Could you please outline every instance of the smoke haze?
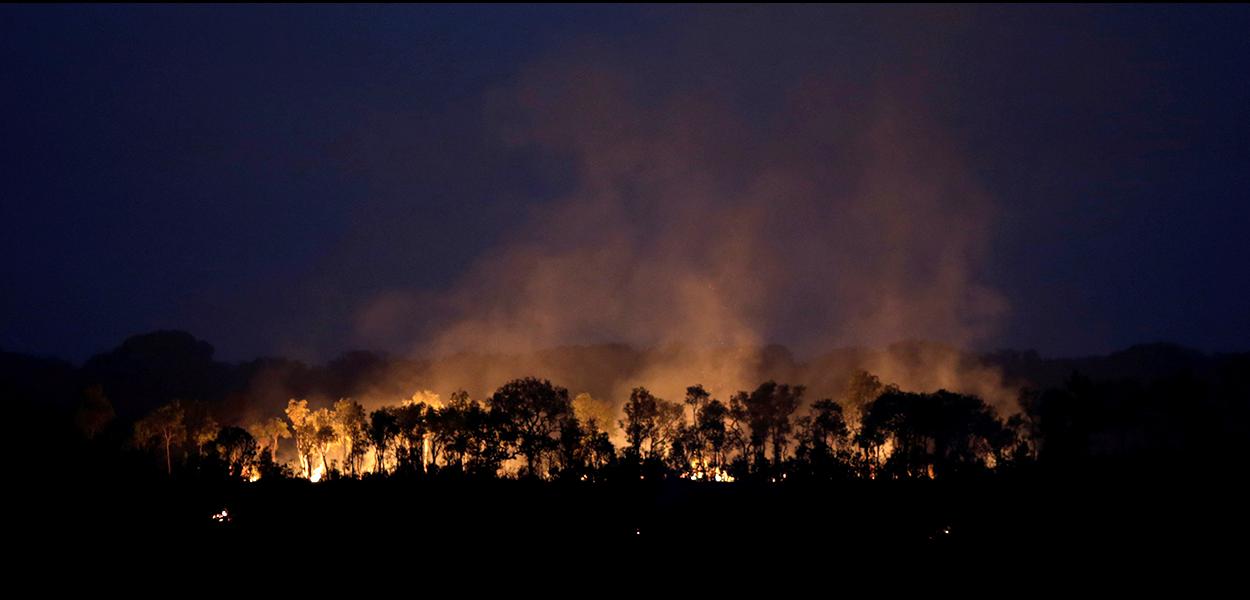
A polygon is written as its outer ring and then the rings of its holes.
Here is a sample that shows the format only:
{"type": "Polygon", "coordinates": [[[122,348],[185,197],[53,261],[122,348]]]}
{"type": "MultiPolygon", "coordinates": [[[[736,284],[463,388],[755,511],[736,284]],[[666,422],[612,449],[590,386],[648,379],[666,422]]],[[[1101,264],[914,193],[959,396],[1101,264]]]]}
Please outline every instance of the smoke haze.
{"type": "MultiPolygon", "coordinates": [[[[434,328],[416,333],[411,352],[436,357],[467,351],[526,356],[566,344],[617,343],[662,350],[616,382],[609,394],[619,402],[634,385],[646,385],[664,397],[679,399],[687,385],[702,382],[718,397],[757,385],[762,348],[775,341],[808,353],[849,346],[882,347],[901,340],[924,339],[969,348],[993,334],[1008,309],[1003,296],[977,278],[995,226],[995,203],[961,160],[960,141],[929,115],[936,56],[906,57],[866,77],[823,57],[764,92],[739,85],[733,69],[676,42],[676,62],[640,47],[582,43],[529,65],[487,101],[487,113],[505,142],[528,152],[561,157],[570,168],[567,193],[536,207],[445,296],[387,295],[366,307],[357,321],[362,335],[405,330],[413,315],[438,315],[434,328]]],[[[992,373],[964,371],[952,360],[934,357],[919,370],[879,358],[864,366],[906,388],[956,388],[1005,398],[992,373]]],[[[493,379],[552,371],[541,362],[513,366],[493,379]]],[[[484,374],[435,373],[434,380],[455,388],[484,374]]],[[[706,24],[701,46],[721,47],[717,24],[706,24]]],[[[768,68],[753,60],[743,68],[768,68]]]]}

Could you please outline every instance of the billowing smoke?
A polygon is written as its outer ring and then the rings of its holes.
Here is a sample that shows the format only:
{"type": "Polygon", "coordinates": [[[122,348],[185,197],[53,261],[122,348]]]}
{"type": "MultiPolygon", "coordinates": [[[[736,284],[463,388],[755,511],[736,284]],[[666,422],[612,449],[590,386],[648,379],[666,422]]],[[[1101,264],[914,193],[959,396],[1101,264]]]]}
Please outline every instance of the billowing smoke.
{"type": "MultiPolygon", "coordinates": [[[[995,204],[961,160],[961,143],[932,113],[929,98],[938,85],[931,72],[941,57],[905,58],[870,74],[841,68],[836,56],[816,55],[802,68],[768,79],[766,60],[755,56],[742,67],[753,70],[745,82],[734,75],[742,54],[728,53],[728,65],[690,49],[718,44],[704,39],[670,45],[673,54],[628,46],[576,44],[528,66],[485,103],[505,143],[564,165],[565,190],[554,199],[537,205],[504,242],[480,260],[453,289],[440,294],[388,295],[364,308],[359,323],[362,334],[403,329],[397,322],[434,321],[433,328],[415,336],[412,353],[442,357],[470,351],[512,357],[493,361],[439,361],[428,375],[429,388],[489,391],[510,377],[528,375],[592,379],[544,359],[543,350],[571,344],[623,343],[648,350],[627,370],[603,374],[612,384],[560,380],[574,395],[594,385],[618,404],[636,384],[678,401],[689,384],[704,383],[718,398],[755,385],[769,371],[766,345],[777,342],[809,355],[841,347],[883,348],[901,340],[932,340],[955,347],[973,347],[992,333],[1008,310],[1001,296],[977,278],[994,230],[995,204]]],[[[905,388],[969,390],[998,403],[1013,397],[994,372],[968,365],[952,352],[864,352],[858,364],[905,388]]]]}

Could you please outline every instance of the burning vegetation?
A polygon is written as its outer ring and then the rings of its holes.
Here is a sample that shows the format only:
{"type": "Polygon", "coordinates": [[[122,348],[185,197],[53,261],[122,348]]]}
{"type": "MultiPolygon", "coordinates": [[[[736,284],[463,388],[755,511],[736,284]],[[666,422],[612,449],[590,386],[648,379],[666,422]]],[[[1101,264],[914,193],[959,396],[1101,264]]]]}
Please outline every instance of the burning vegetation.
{"type": "Polygon", "coordinates": [[[503,477],[595,481],[613,477],[670,478],[717,483],[753,478],[763,480],[854,478],[931,479],[962,471],[988,471],[1032,456],[1020,417],[1004,419],[978,397],[941,390],[935,393],[907,393],[862,370],[853,376],[841,397],[805,402],[806,387],[769,381],[721,401],[700,385],[689,386],[681,402],[666,400],[641,387],[633,388],[617,419],[606,420],[587,407],[594,400],[583,394],[572,400],[566,388],[538,378],[511,380],[480,402],[461,389],[444,401],[436,394],[422,390],[406,400],[367,411],[359,402],[344,398],[327,407],[312,408],[306,399],[290,399],[283,419],[265,416],[246,427],[216,428],[216,422],[200,408],[191,409],[177,401],[160,407],[135,424],[135,443],[160,455],[168,473],[173,474],[175,449],[197,457],[201,464],[216,464],[229,477],[253,482],[264,477],[294,477],[313,481],[450,472],[485,478],[503,477]],[[279,447],[285,438],[294,444],[279,447]]]}
{"type": "Polygon", "coordinates": [[[75,371],[54,371],[57,381],[69,381],[63,416],[47,422],[63,424],[85,456],[179,479],[207,475],[240,481],[457,477],[585,482],[659,480],[716,483],[760,481],[943,480],[1045,467],[1054,471],[1091,470],[1117,461],[1153,470],[1191,471],[1196,466],[1233,455],[1226,442],[1245,438],[1245,355],[1205,356],[1172,346],[1144,346],[1104,358],[1043,360],[1029,353],[1005,353],[953,360],[934,351],[882,354],[849,353],[798,363],[781,352],[762,352],[755,367],[739,370],[762,384],[741,387],[698,371],[686,385],[648,377],[667,355],[610,347],[571,348],[533,360],[472,361],[459,357],[422,364],[402,359],[378,359],[359,353],[313,368],[279,358],[236,365],[212,361],[207,346],[185,334],[163,333],[137,337],[75,371]],[[993,381],[994,399],[967,385],[942,386],[919,375],[928,365],[936,372],[974,373],[954,383],[993,381]],[[526,371],[555,373],[553,380],[505,375],[526,371]],[[451,387],[454,373],[464,374],[465,388],[451,387]],[[895,365],[879,378],[871,364],[895,365]],[[505,382],[484,392],[483,378],[505,382]],[[1009,403],[1000,396],[1011,387],[1017,391],[1009,403]],[[428,388],[457,390],[442,396],[428,388]]]}
{"type": "Polygon", "coordinates": [[[50,371],[73,384],[66,410],[41,421],[62,428],[63,469],[43,472],[37,489],[54,491],[38,512],[65,531],[94,531],[98,539],[127,539],[137,530],[231,543],[293,538],[323,544],[322,533],[333,528],[344,543],[387,538],[397,531],[419,532],[435,547],[471,540],[549,540],[589,548],[607,541],[681,547],[688,537],[716,545],[758,541],[829,539],[866,557],[897,549],[1006,547],[1013,540],[1121,539],[1130,548],[1143,541],[1140,523],[1179,501],[1202,505],[1239,497],[1227,492],[1199,492],[1176,481],[1226,481],[1211,475],[1241,461],[1246,428],[1246,355],[1206,356],[1164,347],[1141,348],[1098,360],[1039,361],[1026,354],[1006,354],[982,360],[1011,384],[1027,379],[1041,384],[1018,393],[1018,403],[991,402],[965,388],[926,387],[866,369],[839,370],[830,362],[760,367],[762,383],[727,392],[725,381],[692,372],[693,385],[675,386],[627,372],[596,386],[563,375],[582,371],[565,365],[556,380],[506,377],[487,394],[475,387],[443,395],[427,390],[443,382],[357,359],[308,368],[273,386],[270,370],[205,361],[173,360],[169,343],[148,352],[120,352],[75,371],[50,371]],[[331,515],[351,515],[348,527],[307,528],[331,515]],[[648,385],[614,392],[623,378],[648,385]],[[79,512],[84,496],[99,510],[79,512]],[[1096,498],[1096,504],[1070,502],[1073,497],[1096,498]],[[108,513],[108,523],[87,516],[108,513]]]}

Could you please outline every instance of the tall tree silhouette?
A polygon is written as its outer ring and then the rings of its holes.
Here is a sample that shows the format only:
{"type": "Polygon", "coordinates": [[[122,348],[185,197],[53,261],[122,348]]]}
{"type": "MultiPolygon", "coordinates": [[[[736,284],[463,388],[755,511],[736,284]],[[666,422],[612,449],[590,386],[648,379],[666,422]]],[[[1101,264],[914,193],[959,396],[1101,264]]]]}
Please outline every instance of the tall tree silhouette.
{"type": "Polygon", "coordinates": [[[792,429],[791,416],[799,406],[805,387],[766,381],[747,396],[743,404],[751,431],[752,447],[756,454],[755,462],[757,467],[766,466],[765,447],[772,446],[772,468],[778,468],[781,464],[788,442],[788,436],[792,429]]]}
{"type": "Polygon", "coordinates": [[[279,448],[280,439],[289,439],[292,434],[287,424],[277,417],[271,417],[252,423],[248,428],[249,433],[262,445],[264,450],[268,452],[271,460],[276,461],[279,448]]]}
{"type": "Polygon", "coordinates": [[[699,426],[700,414],[710,398],[710,393],[705,390],[702,385],[695,385],[687,388],[685,402],[691,409],[689,425],[682,427],[678,437],[682,447],[689,456],[690,462],[698,466],[699,471],[707,471],[708,464],[706,442],[703,436],[703,431],[699,426]]]}
{"type": "Polygon", "coordinates": [[[180,400],[175,400],[170,403],[159,407],[150,414],[135,423],[135,440],[137,445],[142,446],[158,445],[163,449],[168,474],[172,475],[172,448],[176,445],[183,443],[187,435],[184,410],[180,400]]]}
{"type": "Polygon", "coordinates": [[[841,461],[837,450],[844,445],[848,432],[841,405],[831,399],[822,399],[812,404],[807,414],[795,420],[798,433],[796,457],[805,463],[810,472],[825,475],[832,475],[841,461]]]}
{"type": "Polygon", "coordinates": [[[682,406],[656,397],[643,386],[634,389],[624,407],[625,419],[619,422],[625,433],[629,447],[627,451],[631,457],[640,460],[657,460],[663,458],[668,447],[675,438],[684,422],[682,406]]]}
{"type": "Polygon", "coordinates": [[[368,435],[375,457],[375,463],[374,467],[375,473],[386,473],[386,458],[399,432],[399,428],[397,418],[392,410],[384,408],[371,412],[370,417],[368,435]]]}
{"type": "Polygon", "coordinates": [[[291,399],[288,403],[285,413],[290,421],[301,469],[305,478],[312,478],[313,457],[317,447],[317,428],[307,401],[291,399]]]}
{"type": "Polygon", "coordinates": [[[218,454],[225,463],[229,477],[242,477],[246,469],[251,466],[256,457],[258,450],[258,445],[256,439],[244,429],[235,426],[221,428],[215,440],[218,454]]]}
{"type": "Polygon", "coordinates": [[[432,435],[435,441],[444,451],[446,464],[459,471],[463,471],[465,458],[471,443],[471,433],[467,420],[472,404],[467,391],[459,390],[451,394],[448,402],[437,411],[437,418],[432,427],[432,435]]]}
{"type": "Polygon", "coordinates": [[[194,455],[196,459],[202,458],[206,446],[211,444],[216,438],[220,430],[220,426],[212,414],[207,403],[203,401],[183,402],[184,420],[190,445],[194,450],[194,455]]]}
{"type": "Polygon", "coordinates": [[[724,467],[725,461],[725,450],[729,439],[726,421],[728,414],[728,408],[718,400],[712,399],[703,406],[699,412],[697,425],[700,437],[709,456],[709,466],[713,469],[720,469],[724,467]]]}
{"type": "Polygon", "coordinates": [[[515,453],[525,458],[527,475],[540,476],[539,465],[544,456],[556,448],[558,435],[562,422],[574,413],[567,389],[552,385],[550,381],[529,377],[508,382],[498,389],[488,400],[489,408],[498,416],[504,440],[515,449],[515,453]]]}
{"type": "Polygon", "coordinates": [[[396,448],[397,467],[409,472],[425,472],[425,460],[424,445],[428,430],[428,405],[423,402],[415,402],[409,401],[393,409],[398,433],[396,438],[399,443],[396,448]]]}
{"type": "Polygon", "coordinates": [[[343,449],[343,462],[345,469],[349,475],[354,476],[358,475],[369,446],[367,431],[367,418],[363,406],[353,400],[344,398],[335,402],[332,417],[333,427],[343,449]]]}

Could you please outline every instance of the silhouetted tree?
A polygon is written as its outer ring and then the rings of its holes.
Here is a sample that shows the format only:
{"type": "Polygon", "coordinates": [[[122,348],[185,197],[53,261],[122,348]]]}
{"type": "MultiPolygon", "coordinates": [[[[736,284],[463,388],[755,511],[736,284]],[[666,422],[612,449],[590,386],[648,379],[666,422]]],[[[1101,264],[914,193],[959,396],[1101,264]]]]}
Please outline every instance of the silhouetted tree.
{"type": "Polygon", "coordinates": [[[552,474],[565,478],[576,478],[581,476],[585,470],[584,451],[585,433],[576,417],[570,416],[562,421],[559,436],[558,447],[559,467],[557,472],[552,474]]]}
{"type": "Polygon", "coordinates": [[[184,418],[185,414],[180,401],[174,401],[158,408],[135,424],[135,444],[141,447],[157,445],[163,448],[168,474],[172,475],[172,450],[173,446],[183,443],[187,434],[184,418]]]}
{"type": "Polygon", "coordinates": [[[864,417],[861,434],[874,440],[892,440],[894,448],[886,463],[893,474],[914,477],[925,475],[932,477],[969,466],[983,466],[992,448],[991,442],[1001,435],[1002,424],[992,409],[977,397],[940,390],[932,394],[923,394],[891,391],[883,394],[869,405],[864,417]]]}
{"type": "Polygon", "coordinates": [[[291,431],[287,424],[277,417],[271,418],[255,422],[248,426],[249,433],[260,443],[269,455],[271,460],[276,461],[280,439],[291,439],[291,431]]]}
{"type": "Polygon", "coordinates": [[[856,370],[849,379],[843,391],[841,404],[844,408],[847,415],[857,421],[869,404],[887,390],[887,386],[883,385],[877,376],[863,370],[856,370]]]}
{"type": "Polygon", "coordinates": [[[624,429],[629,446],[627,453],[630,457],[638,460],[659,459],[663,458],[669,445],[676,437],[684,421],[682,406],[653,396],[645,387],[637,387],[631,393],[630,398],[624,406],[625,420],[620,421],[620,426],[624,429]]]}
{"type": "Polygon", "coordinates": [[[313,412],[310,419],[313,423],[315,447],[321,459],[324,476],[332,475],[332,469],[328,459],[331,446],[340,440],[335,428],[335,418],[333,413],[330,409],[322,408],[313,412]]]}
{"type": "Polygon", "coordinates": [[[877,432],[861,433],[863,418],[869,404],[885,393],[899,391],[895,384],[883,384],[876,375],[861,369],[852,373],[843,390],[839,404],[843,407],[843,419],[847,425],[849,436],[859,450],[856,461],[861,466],[867,465],[869,470],[875,468],[882,459],[879,455],[884,443],[877,432]]]}
{"type": "Polygon", "coordinates": [[[370,415],[370,420],[368,432],[368,436],[375,455],[375,473],[385,473],[386,456],[399,433],[398,421],[393,411],[385,408],[373,411],[370,415]]]}
{"type": "Polygon", "coordinates": [[[428,405],[423,402],[408,401],[393,410],[398,428],[396,455],[398,466],[406,470],[417,472],[425,472],[425,440],[428,433],[428,405]]]}
{"type": "Polygon", "coordinates": [[[231,426],[220,429],[215,441],[218,454],[227,466],[229,477],[242,477],[246,469],[252,465],[258,452],[258,446],[254,437],[245,430],[239,427],[231,426]]]}
{"type": "Polygon", "coordinates": [[[362,405],[349,399],[340,399],[334,405],[332,416],[334,430],[343,447],[343,462],[346,472],[351,476],[358,476],[366,453],[369,447],[366,413],[362,405]]]}
{"type": "Polygon", "coordinates": [[[499,421],[503,416],[493,410],[488,410],[476,402],[471,402],[464,411],[464,421],[468,439],[465,461],[465,471],[480,477],[492,477],[496,476],[503,462],[509,458],[509,453],[506,448],[502,432],[506,429],[499,421]]]}
{"type": "Polygon", "coordinates": [[[615,449],[607,432],[600,430],[597,419],[591,418],[586,421],[582,440],[583,452],[583,462],[592,475],[601,471],[615,460],[615,449]]]}
{"type": "Polygon", "coordinates": [[[728,418],[726,445],[733,450],[735,454],[731,463],[731,471],[735,477],[742,477],[748,474],[751,459],[756,453],[753,445],[756,438],[750,429],[748,409],[746,405],[750,394],[744,391],[740,391],[730,398],[727,414],[728,418]]]}
{"type": "Polygon", "coordinates": [[[220,426],[212,415],[207,403],[202,401],[182,402],[188,438],[194,450],[194,456],[198,459],[204,456],[205,447],[211,444],[216,438],[220,430],[220,426]]]}
{"type": "Polygon", "coordinates": [[[1016,414],[1008,418],[994,435],[988,440],[993,454],[995,467],[1018,465],[1030,459],[1031,451],[1027,443],[1022,436],[1026,427],[1024,414],[1016,414]]]}
{"type": "Polygon", "coordinates": [[[565,388],[552,385],[550,381],[531,378],[510,381],[496,391],[488,400],[491,411],[496,414],[502,427],[503,441],[514,448],[513,453],[524,457],[526,461],[526,473],[539,476],[538,466],[543,457],[557,447],[557,436],[563,421],[573,414],[572,403],[565,388]]]}
{"type": "Polygon", "coordinates": [[[729,410],[725,405],[718,400],[713,399],[702,407],[699,413],[697,425],[700,433],[700,439],[705,445],[706,450],[710,455],[710,468],[715,469],[722,468],[725,462],[725,450],[729,440],[726,420],[729,410]]]}
{"type": "Polygon", "coordinates": [[[101,385],[92,385],[85,390],[83,399],[75,413],[75,426],[88,440],[92,440],[108,426],[114,419],[116,415],[113,406],[105,395],[101,385]]]}
{"type": "MultiPolygon", "coordinates": [[[[688,455],[689,461],[698,464],[701,468],[705,468],[708,461],[705,455],[706,446],[701,428],[699,426],[699,417],[704,405],[710,400],[710,395],[701,384],[687,387],[685,402],[691,409],[689,427],[682,427],[677,436],[677,441],[684,454],[688,455]]],[[[684,468],[687,461],[683,458],[678,459],[684,468]]]]}
{"type": "Polygon", "coordinates": [[[762,384],[746,398],[743,404],[746,410],[746,418],[751,430],[751,444],[755,452],[755,462],[758,468],[766,463],[764,455],[766,445],[771,445],[773,453],[772,467],[780,467],[788,442],[788,436],[792,428],[790,417],[797,408],[805,390],[804,386],[792,386],[769,381],[762,384]]]}
{"type": "Polygon", "coordinates": [[[285,412],[290,422],[302,471],[305,478],[311,478],[313,456],[316,451],[318,442],[318,432],[316,423],[308,406],[307,400],[300,400],[290,399],[285,412]]]}
{"type": "Polygon", "coordinates": [[[811,410],[813,422],[813,437],[819,446],[831,450],[839,446],[849,431],[844,419],[842,407],[831,399],[823,399],[813,404],[811,410]]]}
{"type": "Polygon", "coordinates": [[[445,453],[445,463],[457,470],[463,470],[465,457],[469,451],[471,443],[471,433],[467,420],[471,405],[475,403],[470,400],[467,391],[459,390],[452,393],[447,404],[437,411],[437,418],[432,425],[434,441],[445,453]]]}
{"type": "Polygon", "coordinates": [[[624,431],[628,445],[626,453],[633,458],[639,460],[643,457],[643,444],[648,438],[653,437],[657,426],[656,421],[659,410],[656,398],[645,388],[640,387],[632,390],[629,400],[624,406],[625,419],[620,421],[619,425],[624,431]]]}
{"type": "Polygon", "coordinates": [[[438,470],[439,466],[439,460],[443,453],[445,444],[453,440],[456,425],[454,421],[455,411],[431,405],[426,408],[425,420],[427,429],[425,445],[428,451],[427,455],[428,469],[438,470]]]}
{"type": "Polygon", "coordinates": [[[1035,446],[1038,459],[1042,463],[1059,465],[1083,462],[1089,459],[1096,401],[1093,382],[1088,378],[1073,372],[1062,389],[1026,390],[1022,392],[1019,401],[1026,417],[1025,422],[1026,435],[1035,446]]]}
{"type": "Polygon", "coordinates": [[[848,434],[848,429],[844,419],[842,407],[831,399],[824,399],[814,403],[809,410],[808,414],[796,420],[798,444],[796,450],[796,457],[806,464],[812,471],[826,475],[833,473],[837,464],[837,449],[842,446],[848,434]]]}

